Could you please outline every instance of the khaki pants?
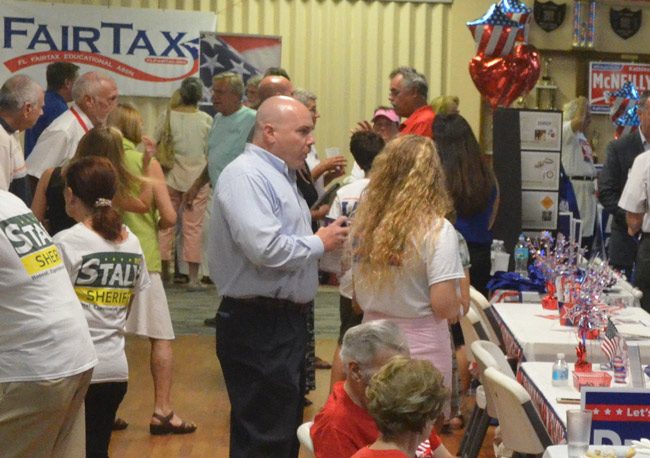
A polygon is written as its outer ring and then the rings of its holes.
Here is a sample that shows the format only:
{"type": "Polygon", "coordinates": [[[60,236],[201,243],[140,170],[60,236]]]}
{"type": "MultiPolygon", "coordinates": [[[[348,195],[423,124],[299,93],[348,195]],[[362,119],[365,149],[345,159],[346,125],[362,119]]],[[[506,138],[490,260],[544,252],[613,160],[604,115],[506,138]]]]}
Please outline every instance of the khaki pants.
{"type": "Polygon", "coordinates": [[[14,382],[0,383],[0,455],[4,458],[22,457],[37,458],[42,457],[81,458],[85,457],[85,424],[83,403],[92,375],[92,369],[83,373],[68,377],[54,380],[26,382],[14,382]]]}

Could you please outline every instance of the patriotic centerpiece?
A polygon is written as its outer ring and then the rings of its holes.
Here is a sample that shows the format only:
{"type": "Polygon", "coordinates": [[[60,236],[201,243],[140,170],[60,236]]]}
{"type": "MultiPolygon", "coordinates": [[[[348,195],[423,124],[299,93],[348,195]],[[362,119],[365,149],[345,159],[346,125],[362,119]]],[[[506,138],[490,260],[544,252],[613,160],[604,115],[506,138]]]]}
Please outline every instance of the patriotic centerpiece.
{"type": "Polygon", "coordinates": [[[621,88],[613,92],[609,93],[610,115],[611,120],[616,128],[615,137],[617,139],[623,135],[635,131],[640,124],[640,120],[637,112],[638,108],[637,104],[639,99],[638,91],[632,82],[626,81],[621,88]]]}
{"type": "Polygon", "coordinates": [[[602,330],[606,331],[600,348],[606,353],[612,369],[622,363],[626,367],[626,346],[624,341],[620,338],[610,317],[620,305],[608,306],[604,300],[604,291],[618,280],[620,274],[611,268],[607,263],[594,258],[585,263],[583,257],[585,251],[574,242],[569,242],[560,232],[555,242],[549,232],[544,232],[538,240],[528,242],[529,250],[534,260],[533,267],[542,273],[546,281],[548,294],[542,301],[543,308],[558,309],[561,325],[575,326],[579,340],[576,350],[577,359],[576,371],[591,371],[591,366],[586,359],[586,339],[598,339],[602,330]]]}
{"type": "Polygon", "coordinates": [[[519,0],[501,0],[497,3],[492,4],[483,17],[467,23],[476,45],[476,54],[469,64],[470,75],[479,92],[484,96],[493,108],[500,106],[507,107],[518,97],[532,90],[540,75],[540,61],[538,51],[527,43],[531,9],[519,0]]]}

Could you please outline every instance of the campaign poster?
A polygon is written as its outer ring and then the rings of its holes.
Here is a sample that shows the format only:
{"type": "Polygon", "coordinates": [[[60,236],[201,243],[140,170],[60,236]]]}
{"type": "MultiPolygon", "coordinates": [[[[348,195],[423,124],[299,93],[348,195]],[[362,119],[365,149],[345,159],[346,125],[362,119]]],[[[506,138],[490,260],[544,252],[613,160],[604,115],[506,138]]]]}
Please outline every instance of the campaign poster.
{"type": "Polygon", "coordinates": [[[646,90],[650,90],[650,64],[646,64],[615,62],[590,62],[589,67],[589,108],[591,113],[600,114],[609,114],[609,93],[616,91],[622,87],[624,83],[628,81],[632,82],[640,94],[646,90]]]}
{"type": "Polygon", "coordinates": [[[582,395],[582,407],[592,411],[592,433],[590,444],[599,445],[631,445],[631,441],[649,437],[650,428],[650,390],[646,389],[626,388],[584,388],[582,395]]]}

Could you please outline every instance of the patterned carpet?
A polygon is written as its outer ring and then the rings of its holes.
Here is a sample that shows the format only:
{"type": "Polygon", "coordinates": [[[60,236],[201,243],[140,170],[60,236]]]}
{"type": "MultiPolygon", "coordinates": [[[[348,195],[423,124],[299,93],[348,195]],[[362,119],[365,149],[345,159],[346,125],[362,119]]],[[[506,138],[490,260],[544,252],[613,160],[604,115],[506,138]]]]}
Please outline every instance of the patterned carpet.
{"type": "MultiPolygon", "coordinates": [[[[166,289],[174,330],[177,335],[214,335],[214,328],[203,325],[204,319],[214,316],[219,302],[219,298],[214,287],[209,287],[204,290],[196,292],[191,292],[181,285],[174,285],[166,288],[166,289]]],[[[315,301],[315,322],[316,336],[320,338],[338,338],[339,326],[339,296],[337,287],[327,286],[320,286],[315,301]]]]}

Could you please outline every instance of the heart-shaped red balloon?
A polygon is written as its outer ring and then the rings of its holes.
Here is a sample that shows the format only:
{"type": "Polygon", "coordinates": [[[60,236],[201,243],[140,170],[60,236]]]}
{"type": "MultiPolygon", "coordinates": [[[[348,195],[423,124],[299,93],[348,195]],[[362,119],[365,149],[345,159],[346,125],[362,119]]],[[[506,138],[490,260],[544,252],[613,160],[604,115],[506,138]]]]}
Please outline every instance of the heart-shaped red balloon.
{"type": "Polygon", "coordinates": [[[538,52],[530,45],[522,44],[515,47],[512,53],[503,57],[488,57],[481,54],[476,55],[470,62],[469,67],[470,75],[480,93],[485,97],[493,108],[509,106],[521,95],[530,91],[535,85],[540,73],[540,61],[538,52]]]}

